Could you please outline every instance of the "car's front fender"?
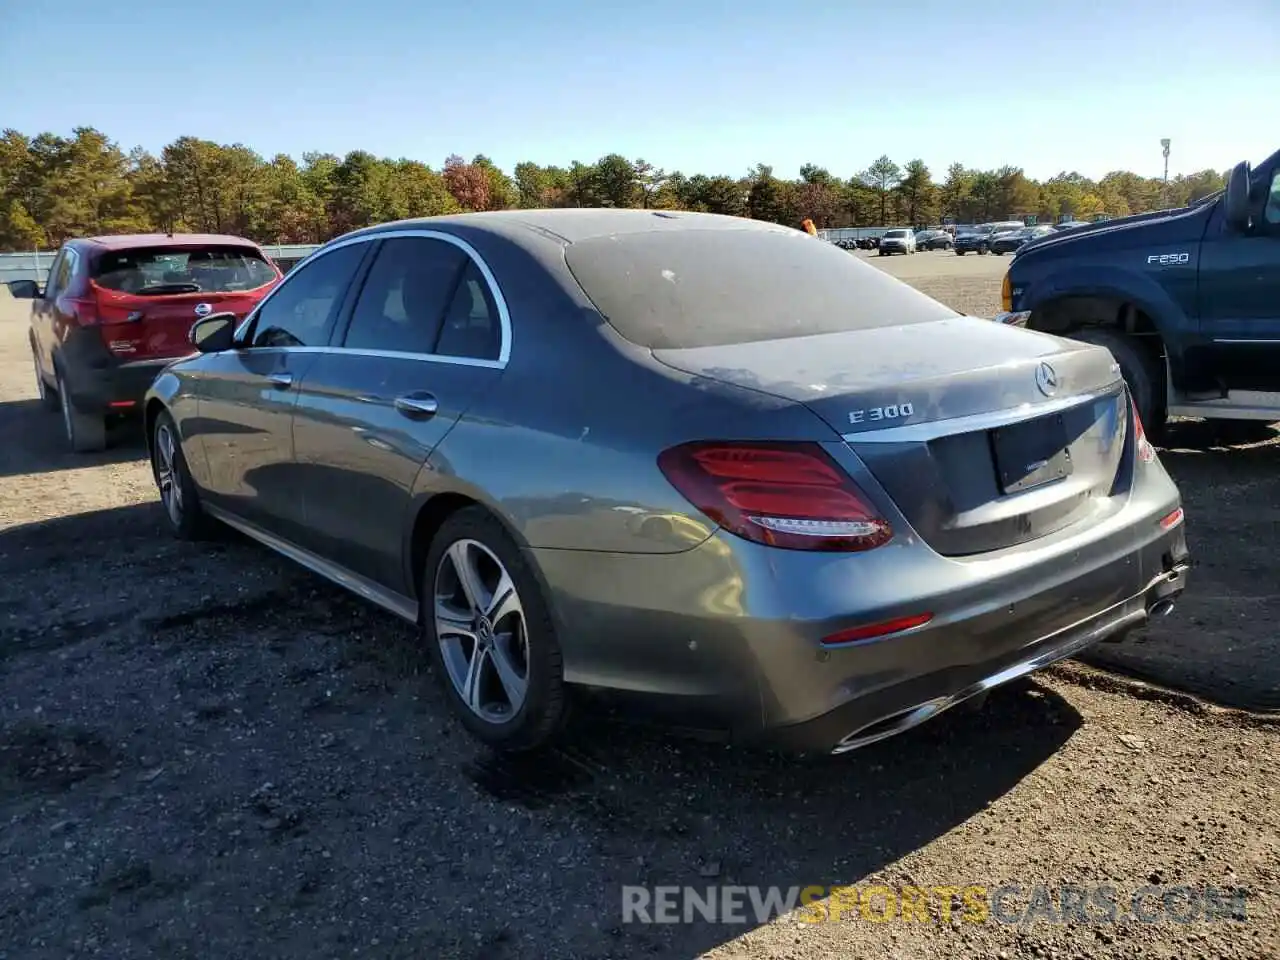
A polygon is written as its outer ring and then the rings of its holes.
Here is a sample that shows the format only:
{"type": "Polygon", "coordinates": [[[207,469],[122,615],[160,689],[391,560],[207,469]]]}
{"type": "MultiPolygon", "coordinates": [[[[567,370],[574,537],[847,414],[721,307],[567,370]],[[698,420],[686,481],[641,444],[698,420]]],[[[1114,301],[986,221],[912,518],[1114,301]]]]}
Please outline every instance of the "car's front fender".
{"type": "Polygon", "coordinates": [[[199,432],[191,430],[191,422],[199,414],[199,398],[189,388],[178,368],[182,361],[178,361],[159,373],[146,392],[143,405],[147,447],[150,454],[156,416],[162,410],[168,413],[175,423],[183,453],[194,481],[200,486],[205,485],[208,474],[206,454],[199,432]]]}

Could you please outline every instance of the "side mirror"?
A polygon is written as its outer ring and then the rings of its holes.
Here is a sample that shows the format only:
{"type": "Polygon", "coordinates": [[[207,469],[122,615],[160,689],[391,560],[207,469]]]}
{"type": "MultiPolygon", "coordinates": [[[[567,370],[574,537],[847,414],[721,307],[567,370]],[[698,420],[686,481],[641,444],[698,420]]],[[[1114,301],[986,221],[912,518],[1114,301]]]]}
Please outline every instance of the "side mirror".
{"type": "Polygon", "coordinates": [[[1248,229],[1250,220],[1250,189],[1251,169],[1248,161],[1242,161],[1233,168],[1228,178],[1225,196],[1225,221],[1230,228],[1242,232],[1248,229]]]}
{"type": "Polygon", "coordinates": [[[38,284],[35,280],[16,280],[9,281],[7,285],[11,296],[16,299],[38,299],[40,295],[38,284]]]}
{"type": "Polygon", "coordinates": [[[235,328],[238,319],[234,313],[224,312],[205,317],[195,322],[190,330],[189,339],[196,350],[202,353],[215,353],[233,349],[235,328]]]}

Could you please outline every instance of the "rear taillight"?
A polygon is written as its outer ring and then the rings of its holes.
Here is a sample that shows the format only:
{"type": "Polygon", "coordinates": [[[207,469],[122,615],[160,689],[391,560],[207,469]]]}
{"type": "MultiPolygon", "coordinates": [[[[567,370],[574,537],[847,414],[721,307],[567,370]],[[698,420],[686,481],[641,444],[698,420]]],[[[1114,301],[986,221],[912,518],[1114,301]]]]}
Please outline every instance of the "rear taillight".
{"type": "Polygon", "coordinates": [[[90,298],[76,298],[68,301],[74,312],[77,322],[81,327],[98,325],[100,321],[98,306],[95,300],[90,298]]]}
{"type": "Polygon", "coordinates": [[[1146,437],[1144,428],[1136,407],[1131,398],[1131,420],[1134,425],[1135,437],[1135,448],[1138,459],[1142,462],[1147,463],[1155,462],[1157,455],[1155,449],[1146,437]]]}
{"type": "Polygon", "coordinates": [[[659,456],[657,464],[669,481],[696,507],[729,532],[755,542],[791,549],[830,551],[860,551],[880,546],[892,538],[891,524],[879,514],[853,482],[817,444],[806,442],[693,442],[668,449],[659,456]]]}

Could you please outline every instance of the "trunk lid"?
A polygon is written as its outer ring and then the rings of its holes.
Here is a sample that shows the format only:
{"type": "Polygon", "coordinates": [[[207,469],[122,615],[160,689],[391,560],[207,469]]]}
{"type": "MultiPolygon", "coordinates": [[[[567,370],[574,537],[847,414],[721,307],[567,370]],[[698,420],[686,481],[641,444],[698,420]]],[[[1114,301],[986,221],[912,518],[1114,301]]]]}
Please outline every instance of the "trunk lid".
{"type": "Polygon", "coordinates": [[[140,296],[94,286],[96,305],[103,340],[114,353],[129,360],[155,359],[184,356],[194,351],[189,339],[190,328],[200,317],[221,312],[230,312],[242,319],[261,300],[270,287],[252,291],[220,293],[212,292],[151,296],[140,296]]]}
{"type": "Polygon", "coordinates": [[[902,326],[724,346],[654,351],[657,360],[684,372],[745,387],[805,404],[845,439],[923,539],[941,554],[958,556],[998,550],[1044,536],[1116,508],[1127,447],[1128,403],[1118,367],[1107,349],[965,316],[902,326]]]}

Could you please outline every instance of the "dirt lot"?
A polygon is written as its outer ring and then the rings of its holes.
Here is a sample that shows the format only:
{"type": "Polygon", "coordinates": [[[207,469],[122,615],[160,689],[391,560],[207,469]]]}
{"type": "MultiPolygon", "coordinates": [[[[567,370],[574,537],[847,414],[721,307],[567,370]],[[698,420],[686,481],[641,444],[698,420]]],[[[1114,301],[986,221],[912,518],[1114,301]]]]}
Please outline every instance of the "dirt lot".
{"type": "MultiPolygon", "coordinates": [[[[804,763],[697,745],[594,717],[576,747],[526,766],[498,762],[470,743],[451,721],[410,629],[258,547],[239,540],[193,547],[165,537],[139,437],[124,430],[110,453],[86,459],[61,452],[56,418],[37,410],[20,306],[0,299],[0,824],[0,960],[70,956],[503,958],[562,957],[1275,957],[1279,940],[1280,722],[1215,704],[1280,707],[1272,546],[1280,533],[1280,443],[1220,448],[1204,425],[1185,424],[1163,457],[1184,488],[1197,564],[1188,598],[1156,630],[1099,654],[1113,667],[1200,693],[1203,700],[1074,663],[995,694],[982,712],[958,714],[838,760],[804,763]],[[1122,903],[1147,884],[1246,889],[1247,920],[1027,924],[905,921],[804,924],[796,913],[768,923],[623,925],[620,884],[879,884],[918,887],[1021,884],[1009,906],[1024,910],[1035,884],[1111,885],[1122,903]]],[[[1002,260],[931,253],[877,263],[967,313],[994,312],[1002,260]]]]}

